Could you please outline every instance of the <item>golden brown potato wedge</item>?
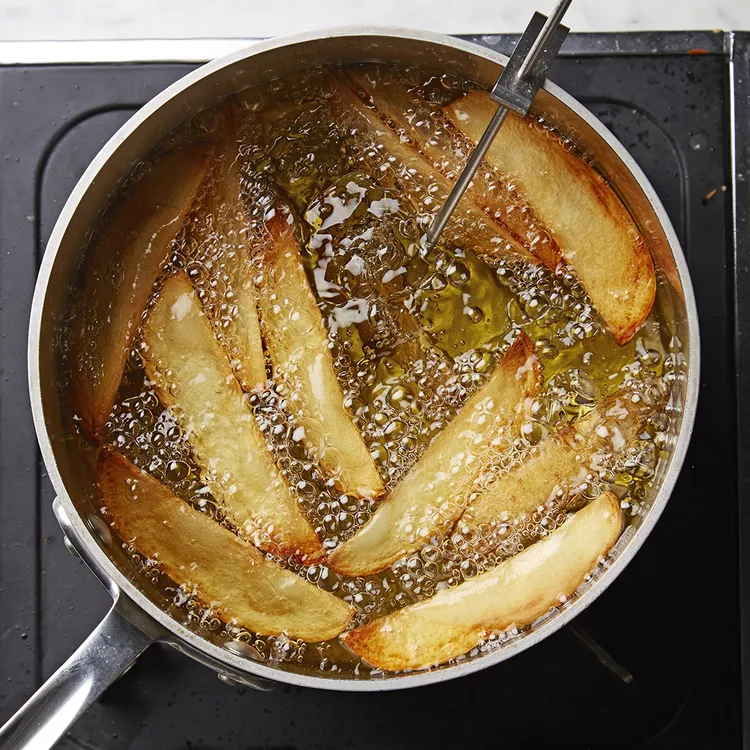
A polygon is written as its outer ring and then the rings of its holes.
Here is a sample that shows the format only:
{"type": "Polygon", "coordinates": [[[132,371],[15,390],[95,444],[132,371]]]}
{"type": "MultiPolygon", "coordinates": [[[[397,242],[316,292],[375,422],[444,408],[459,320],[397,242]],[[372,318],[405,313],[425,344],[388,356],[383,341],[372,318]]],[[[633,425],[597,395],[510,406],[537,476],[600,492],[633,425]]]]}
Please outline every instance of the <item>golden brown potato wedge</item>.
{"type": "Polygon", "coordinates": [[[157,161],[142,179],[128,189],[123,199],[114,206],[86,254],[91,261],[84,284],[83,295],[88,305],[81,320],[76,320],[71,328],[72,348],[72,406],[86,435],[93,440],[100,439],[116,398],[129,350],[140,325],[142,315],[173,240],[181,228],[194,200],[211,158],[212,150],[203,146],[190,146],[172,151],[157,161]],[[95,341],[91,340],[91,328],[96,329],[95,341]]]}
{"type": "Polygon", "coordinates": [[[437,534],[450,528],[463,511],[476,489],[476,481],[495,449],[512,442],[514,429],[527,411],[528,401],[538,392],[541,376],[541,368],[532,343],[522,331],[485,385],[471,397],[456,416],[438,436],[363,528],[329,555],[329,566],[338,572],[351,576],[369,575],[384,569],[403,556],[421,547],[437,534]]]}
{"type": "Polygon", "coordinates": [[[602,400],[594,410],[568,427],[544,440],[538,447],[538,451],[521,464],[500,477],[482,490],[474,501],[470,503],[459,520],[459,526],[477,527],[501,522],[535,510],[557,497],[560,492],[574,491],[592,470],[592,465],[599,454],[613,454],[622,450],[636,436],[650,410],[645,408],[640,400],[635,401],[627,395],[616,395],[602,400]]]}
{"type": "Polygon", "coordinates": [[[234,376],[224,352],[216,340],[186,275],[182,272],[167,278],[144,323],[142,355],[148,377],[155,382],[162,404],[173,409],[190,442],[203,479],[242,535],[263,550],[287,557],[292,556],[308,564],[319,561],[325,556],[322,546],[277,467],[252,413],[246,406],[241,388],[234,376]]]}
{"type": "Polygon", "coordinates": [[[343,491],[375,498],[384,492],[384,487],[372,457],[361,435],[344,406],[344,394],[334,368],[326,329],[303,266],[291,226],[279,211],[267,224],[271,239],[265,251],[265,269],[258,298],[265,338],[275,372],[288,386],[301,431],[299,436],[310,450],[311,454],[335,479],[343,491]]]}
{"type": "Polygon", "coordinates": [[[252,546],[212,519],[181,500],[152,477],[135,466],[113,449],[106,447],[100,453],[97,477],[99,500],[117,533],[125,543],[133,545],[144,557],[157,561],[160,569],[176,583],[196,592],[199,599],[210,606],[227,622],[243,626],[260,635],[284,633],[311,642],[323,641],[338,636],[347,626],[354,611],[345,602],[268,560],[252,546]]]}
{"type": "MultiPolygon", "coordinates": [[[[433,117],[426,102],[420,102],[404,83],[378,74],[376,67],[358,66],[347,70],[347,75],[357,89],[364,93],[378,112],[425,155],[432,165],[453,183],[464,166],[473,146],[446,118],[440,119],[433,117]]],[[[461,201],[471,202],[505,227],[525,247],[554,272],[563,260],[555,240],[546,232],[531,206],[520,201],[517,190],[510,190],[502,178],[486,162],[477,172],[461,201]]]]}
{"type": "Polygon", "coordinates": [[[441,590],[430,599],[405,608],[344,634],[341,639],[354,653],[373,666],[386,670],[414,670],[440,664],[466,653],[492,634],[532,623],[574,592],[616,542],[621,532],[623,519],[616,497],[609,492],[600,496],[549,535],[491,570],[453,588],[441,590]]]}
{"type": "MultiPolygon", "coordinates": [[[[616,341],[621,344],[627,342],[646,320],[655,298],[656,280],[651,255],[628,211],[604,178],[575,153],[566,149],[558,138],[540,129],[531,122],[510,113],[487,154],[487,162],[500,173],[516,181],[525,198],[545,224],[559,245],[565,261],[572,266],[616,341]]],[[[486,93],[474,92],[460,98],[446,107],[445,111],[454,126],[474,143],[480,138],[497,107],[486,93]]]]}
{"type": "Polygon", "coordinates": [[[214,293],[208,281],[220,275],[225,285],[221,299],[213,300],[211,321],[217,338],[227,353],[236,376],[246,391],[261,389],[266,385],[266,370],[250,261],[252,238],[249,225],[249,219],[241,192],[241,161],[237,128],[237,114],[233,102],[227,101],[222,106],[217,119],[216,148],[204,186],[202,199],[192,218],[190,232],[193,259],[199,262],[209,272],[195,284],[210,300],[214,293]],[[226,311],[222,305],[228,305],[232,310],[226,311]]]}
{"type": "MultiPolygon", "coordinates": [[[[360,138],[365,158],[373,157],[369,167],[377,170],[373,176],[386,187],[398,187],[420,212],[437,213],[453,187],[412,144],[403,141],[390,127],[384,124],[376,112],[368,108],[352,89],[335,76],[331,75],[327,78],[330,88],[329,104],[334,117],[356,138],[360,138]]],[[[455,211],[444,232],[445,239],[470,247],[478,253],[501,258],[519,258],[531,264],[539,264],[539,260],[528,251],[504,225],[499,224],[471,202],[461,202],[455,211]]]]}

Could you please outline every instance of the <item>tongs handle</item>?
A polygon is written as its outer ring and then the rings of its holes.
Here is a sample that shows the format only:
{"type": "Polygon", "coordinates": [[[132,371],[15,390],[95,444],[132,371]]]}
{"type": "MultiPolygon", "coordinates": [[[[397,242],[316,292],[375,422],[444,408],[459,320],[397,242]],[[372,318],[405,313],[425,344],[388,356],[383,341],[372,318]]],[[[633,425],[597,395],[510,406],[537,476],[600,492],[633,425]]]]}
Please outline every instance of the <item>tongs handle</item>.
{"type": "Polygon", "coordinates": [[[435,245],[457,205],[469,185],[510,110],[520,115],[527,113],[536,94],[543,84],[550,66],[570,30],[560,23],[572,0],[560,0],[548,18],[536,12],[516,46],[507,64],[491,92],[491,98],[500,105],[466,163],[445,203],[431,225],[425,237],[426,246],[431,247],[435,245]]]}
{"type": "MultiPolygon", "coordinates": [[[[561,24],[562,18],[573,0],[560,0],[547,19],[536,11],[526,31],[515,48],[509,64],[500,76],[492,93],[492,97],[500,103],[504,103],[498,87],[513,74],[518,81],[530,80],[537,83],[535,93],[542,86],[548,70],[569,32],[569,28],[561,24]],[[534,36],[531,46],[526,52],[527,39],[534,36]],[[516,58],[520,63],[516,72],[513,64],[516,58]],[[537,32],[537,27],[543,22],[541,30],[537,32]]],[[[527,112],[533,98],[533,95],[523,113],[527,112]]]]}

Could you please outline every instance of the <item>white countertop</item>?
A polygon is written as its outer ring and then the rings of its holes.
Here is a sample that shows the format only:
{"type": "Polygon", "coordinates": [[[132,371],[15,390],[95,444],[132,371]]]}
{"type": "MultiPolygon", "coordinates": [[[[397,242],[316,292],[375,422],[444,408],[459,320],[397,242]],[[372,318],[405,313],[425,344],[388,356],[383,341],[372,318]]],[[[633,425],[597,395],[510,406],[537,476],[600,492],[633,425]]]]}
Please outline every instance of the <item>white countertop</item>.
{"type": "MultiPolygon", "coordinates": [[[[101,0],[0,0],[0,40],[130,39],[212,37],[260,38],[333,25],[364,24],[408,26],[449,33],[498,33],[523,31],[533,10],[549,12],[554,0],[525,1],[491,0],[379,0],[371,3],[360,0],[286,0],[282,2],[247,0],[121,0],[109,3],[101,0]]],[[[750,30],[750,0],[620,0],[575,0],[564,21],[575,31],[689,30],[700,29],[750,30]]]]}

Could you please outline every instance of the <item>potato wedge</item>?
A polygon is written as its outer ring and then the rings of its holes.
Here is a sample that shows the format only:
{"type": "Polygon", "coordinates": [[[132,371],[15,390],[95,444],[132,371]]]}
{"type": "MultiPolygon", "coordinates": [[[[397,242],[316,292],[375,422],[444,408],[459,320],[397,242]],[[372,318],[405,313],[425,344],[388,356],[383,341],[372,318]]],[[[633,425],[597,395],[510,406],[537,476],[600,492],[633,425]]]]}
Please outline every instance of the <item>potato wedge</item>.
{"type": "Polygon", "coordinates": [[[513,438],[512,426],[517,424],[526,412],[527,401],[538,392],[541,376],[541,367],[532,343],[522,331],[485,385],[471,397],[456,416],[436,438],[363,528],[329,555],[329,566],[338,572],[351,576],[369,575],[384,569],[403,556],[421,547],[437,534],[450,528],[463,511],[476,489],[476,481],[497,445],[508,445],[513,438]]]}
{"type": "Polygon", "coordinates": [[[122,200],[114,206],[85,255],[90,262],[82,294],[88,305],[83,314],[71,327],[72,351],[72,406],[86,435],[93,440],[100,440],[116,398],[130,347],[140,325],[142,315],[162,265],[166,259],[172,242],[183,225],[209,164],[212,150],[204,146],[190,146],[172,151],[157,161],[137,184],[130,186],[122,200]]]}
{"type": "Polygon", "coordinates": [[[243,281],[238,281],[233,290],[235,311],[234,327],[227,335],[225,339],[231,366],[243,389],[247,391],[258,391],[266,387],[267,381],[265,354],[263,348],[257,305],[257,294],[249,273],[243,281]]]}
{"type": "Polygon", "coordinates": [[[623,520],[616,496],[606,492],[581,510],[550,535],[489,571],[456,587],[440,591],[430,599],[407,607],[342,635],[341,640],[357,655],[373,666],[390,671],[420,669],[440,664],[466,653],[492,634],[502,632],[510,627],[529,625],[560,603],[562,597],[570,597],[619,538],[623,520]]]}
{"type": "MultiPolygon", "coordinates": [[[[453,187],[413,145],[403,141],[395,131],[381,121],[376,112],[366,106],[355,92],[333,74],[328,79],[331,94],[328,101],[333,115],[353,136],[361,141],[362,153],[368,169],[375,169],[374,177],[386,187],[396,187],[411,201],[420,213],[434,214],[442,205],[453,187]]],[[[455,211],[444,232],[444,238],[460,245],[468,245],[478,253],[501,258],[518,258],[532,264],[539,264],[539,260],[528,251],[505,226],[498,223],[470,202],[462,202],[455,211]]]]}
{"type": "Polygon", "coordinates": [[[190,441],[202,478],[245,538],[263,550],[286,557],[290,556],[308,564],[319,561],[324,557],[323,547],[277,467],[252,413],[246,406],[240,386],[234,376],[224,352],[216,340],[186,275],[180,272],[168,278],[148,314],[143,330],[142,356],[148,377],[155,382],[160,399],[165,406],[171,407],[190,441]]]}
{"type": "Polygon", "coordinates": [[[646,410],[640,401],[634,401],[622,395],[616,395],[602,400],[594,410],[568,427],[544,440],[526,461],[498,478],[482,490],[474,501],[470,503],[459,520],[459,526],[476,527],[514,518],[524,513],[530,513],[557,497],[559,492],[574,491],[592,470],[592,465],[599,454],[613,454],[623,449],[637,434],[650,410],[646,410]]]}
{"type": "Polygon", "coordinates": [[[376,497],[384,493],[384,485],[364,440],[344,406],[344,393],[333,366],[327,332],[299,254],[299,250],[290,223],[278,212],[267,224],[271,239],[265,251],[265,270],[258,297],[265,338],[275,372],[288,385],[301,432],[301,438],[313,456],[334,478],[343,491],[367,497],[376,497]]]}
{"type": "Polygon", "coordinates": [[[266,369],[256,302],[256,296],[252,279],[249,217],[241,193],[241,161],[237,128],[237,113],[232,102],[227,100],[220,110],[215,139],[216,147],[209,172],[205,181],[202,199],[192,217],[190,233],[193,259],[211,272],[197,281],[196,285],[212,304],[208,307],[216,311],[210,318],[217,338],[227,353],[234,371],[245,391],[260,390],[266,386],[266,369]],[[220,276],[226,282],[220,298],[214,299],[215,292],[207,280],[220,276]],[[232,309],[230,315],[223,311],[223,304],[231,302],[232,309]],[[221,274],[215,266],[221,262],[221,274]]]}
{"type": "MultiPolygon", "coordinates": [[[[423,153],[434,168],[439,170],[452,184],[464,166],[473,145],[445,119],[434,119],[426,101],[421,110],[414,94],[401,82],[378,74],[377,70],[368,66],[358,66],[347,70],[346,75],[356,88],[364,93],[378,112],[423,153]]],[[[502,178],[486,162],[477,172],[461,201],[471,201],[478,209],[483,210],[497,222],[502,225],[530,252],[540,259],[545,266],[555,271],[563,260],[556,242],[546,231],[531,207],[519,200],[518,191],[509,189],[502,178]]]]}
{"type": "Polygon", "coordinates": [[[260,635],[285,633],[309,642],[323,641],[338,636],[347,626],[353,613],[352,608],[343,601],[268,560],[252,546],[212,519],[181,500],[152,477],[138,468],[113,449],[106,447],[100,453],[97,476],[99,502],[105,509],[111,524],[123,541],[134,546],[144,557],[158,561],[159,568],[176,583],[197,590],[197,596],[216,611],[222,619],[245,627],[260,635]]]}
{"type": "MultiPolygon", "coordinates": [[[[516,181],[522,193],[557,241],[565,261],[574,268],[598,312],[619,344],[627,342],[646,320],[655,299],[656,279],[651,255],[628,211],[604,178],[575,153],[564,148],[560,140],[534,126],[532,122],[510,114],[487,153],[487,162],[499,172],[516,181]]],[[[475,91],[446,106],[445,112],[455,127],[473,142],[477,142],[496,109],[488,94],[475,91]]]]}

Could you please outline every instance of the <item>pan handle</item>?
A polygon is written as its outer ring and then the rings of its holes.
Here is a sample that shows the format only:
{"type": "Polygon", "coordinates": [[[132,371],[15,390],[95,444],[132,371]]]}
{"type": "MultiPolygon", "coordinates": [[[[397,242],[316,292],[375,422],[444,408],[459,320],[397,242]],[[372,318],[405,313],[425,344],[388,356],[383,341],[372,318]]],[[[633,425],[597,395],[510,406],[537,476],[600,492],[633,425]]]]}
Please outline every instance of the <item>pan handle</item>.
{"type": "Polygon", "coordinates": [[[51,749],[102,692],[127,670],[148,646],[164,637],[165,633],[162,627],[120,590],[90,551],[91,540],[83,538],[70,519],[61,501],[57,497],[53,503],[53,510],[63,532],[66,546],[81,558],[107,588],[115,602],[99,625],[74,653],[15,714],[0,730],[0,750],[46,750],[51,749]]]}
{"type": "Polygon", "coordinates": [[[120,594],[108,613],[99,625],[75,652],[0,730],[0,749],[5,750],[47,750],[53,747],[74,723],[101,694],[109,686],[132,665],[138,656],[159,637],[156,633],[149,633],[132,623],[129,614],[135,614],[141,620],[144,613],[131,611],[136,607],[126,596],[120,594]]]}

